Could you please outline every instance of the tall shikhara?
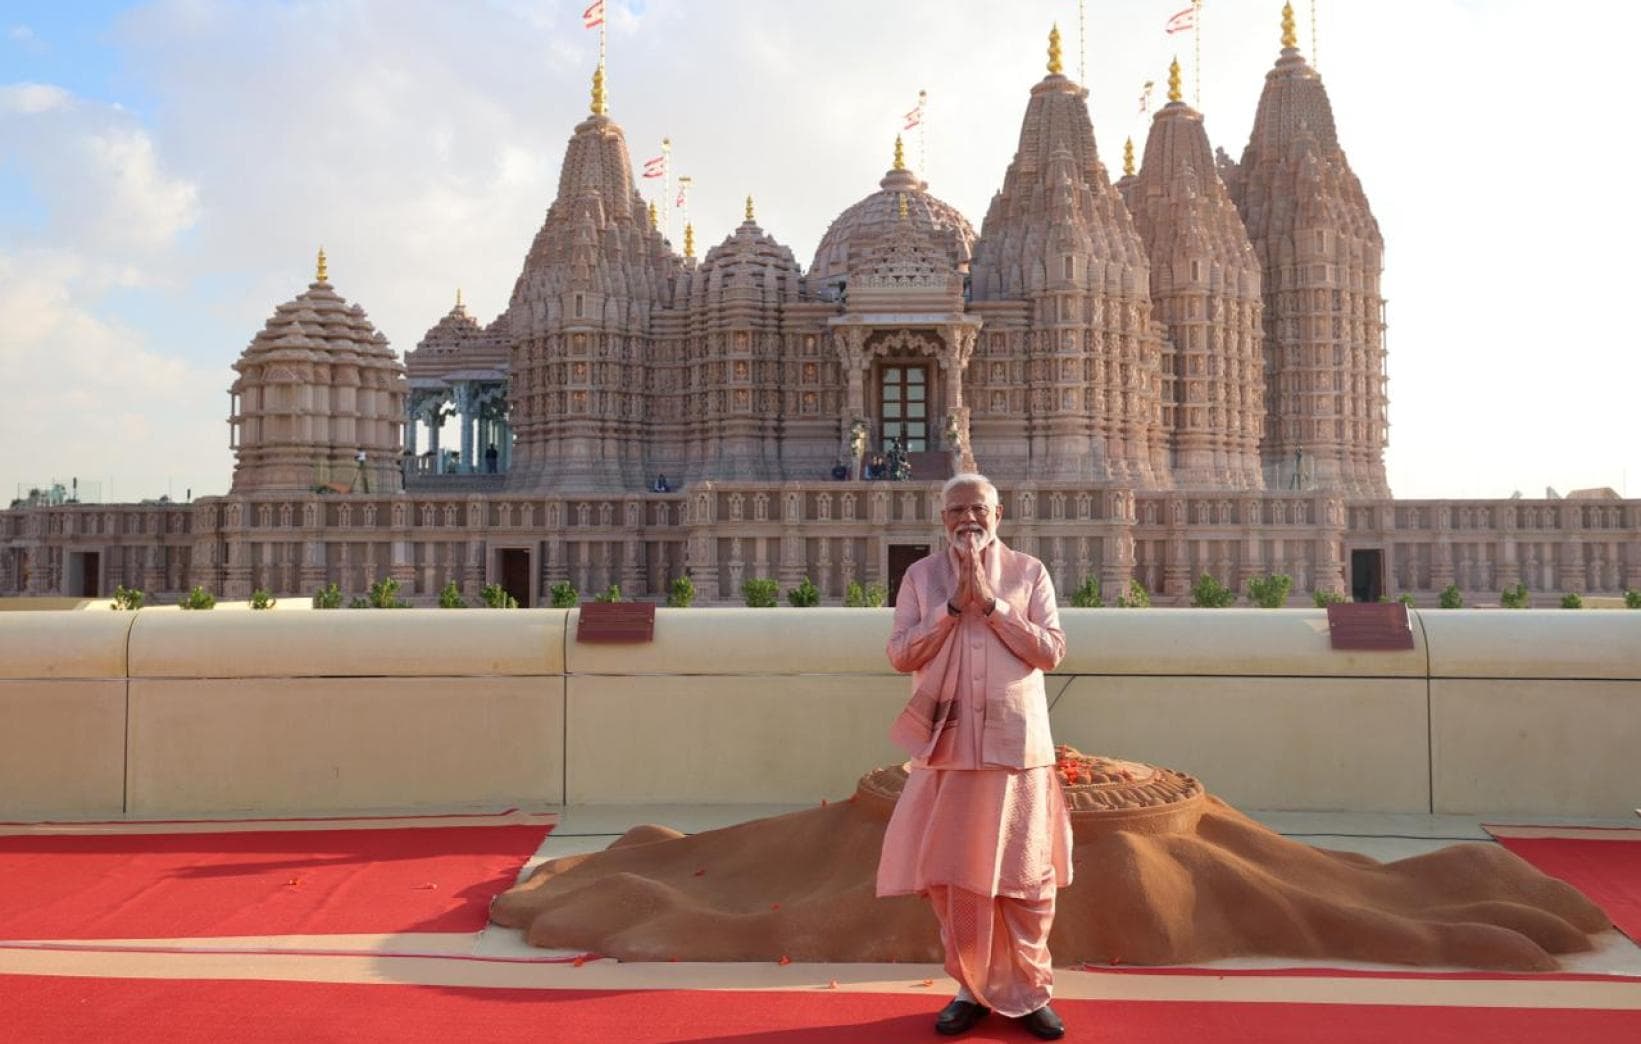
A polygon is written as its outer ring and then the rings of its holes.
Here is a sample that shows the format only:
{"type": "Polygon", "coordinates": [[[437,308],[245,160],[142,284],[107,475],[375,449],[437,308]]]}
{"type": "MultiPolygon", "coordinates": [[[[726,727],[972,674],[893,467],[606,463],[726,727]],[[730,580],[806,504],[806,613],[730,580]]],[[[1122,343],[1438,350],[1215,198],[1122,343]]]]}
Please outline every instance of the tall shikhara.
{"type": "Polygon", "coordinates": [[[992,472],[1048,480],[1109,480],[1153,488],[1170,483],[1161,421],[1161,343],[1151,327],[1147,258],[1132,220],[1098,156],[1083,88],[1060,73],[1056,36],[1048,75],[1031,90],[1016,153],[983,223],[971,267],[972,311],[986,323],[968,373],[974,457],[992,472]]]}
{"type": "Polygon", "coordinates": [[[1119,182],[1149,256],[1153,315],[1170,340],[1164,363],[1163,421],[1172,439],[1174,483],[1181,488],[1259,489],[1263,486],[1259,444],[1264,415],[1264,383],[1261,322],[1260,265],[1234,205],[1215,168],[1201,114],[1180,100],[1178,63],[1171,69],[1170,102],[1154,117],[1139,175],[1119,182]]]}
{"type": "Polygon", "coordinates": [[[680,265],[649,220],[646,207],[633,182],[630,156],[621,130],[603,110],[602,69],[595,83],[593,113],[576,127],[566,153],[557,194],[530,249],[504,316],[512,344],[509,390],[510,420],[517,439],[509,485],[515,488],[541,488],[555,484],[584,488],[643,488],[647,467],[645,448],[649,411],[647,360],[653,315],[669,301],[680,265]]]}
{"type": "Polygon", "coordinates": [[[1380,294],[1383,241],[1371,209],[1339,143],[1330,104],[1320,78],[1297,51],[1290,6],[1284,10],[1283,50],[1267,76],[1252,134],[1240,164],[1221,163],[1263,270],[1267,419],[1262,453],[1268,486],[1334,489],[1353,495],[1389,495],[1382,458],[1387,441],[1383,300],[1380,294]]]}

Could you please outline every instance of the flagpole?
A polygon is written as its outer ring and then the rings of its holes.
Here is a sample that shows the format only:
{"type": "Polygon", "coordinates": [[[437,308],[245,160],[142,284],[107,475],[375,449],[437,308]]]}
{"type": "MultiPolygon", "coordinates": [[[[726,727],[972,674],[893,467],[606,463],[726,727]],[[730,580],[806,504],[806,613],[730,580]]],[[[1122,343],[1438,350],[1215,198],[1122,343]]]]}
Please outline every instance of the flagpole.
{"type": "Polygon", "coordinates": [[[1312,68],[1319,71],[1319,63],[1317,43],[1317,24],[1316,11],[1317,7],[1316,0],[1310,0],[1310,26],[1312,43],[1310,60],[1312,68]]]}
{"type": "Polygon", "coordinates": [[[1079,0],[1079,85],[1086,88],[1086,44],[1085,21],[1085,0],[1079,0]]]}
{"type": "Polygon", "coordinates": [[[671,214],[673,209],[670,205],[672,184],[670,161],[670,152],[671,148],[670,137],[664,137],[662,141],[663,167],[663,182],[662,205],[666,215],[664,238],[670,242],[671,232],[671,214]]]}
{"type": "Polygon", "coordinates": [[[1201,106],[1201,45],[1202,31],[1201,16],[1202,0],[1193,0],[1193,20],[1194,24],[1193,35],[1195,53],[1194,60],[1194,105],[1200,112],[1201,106]]]}
{"type": "Polygon", "coordinates": [[[919,96],[918,110],[920,115],[918,127],[919,131],[919,171],[925,181],[928,179],[928,174],[926,156],[926,101],[927,91],[920,89],[919,96]]]}

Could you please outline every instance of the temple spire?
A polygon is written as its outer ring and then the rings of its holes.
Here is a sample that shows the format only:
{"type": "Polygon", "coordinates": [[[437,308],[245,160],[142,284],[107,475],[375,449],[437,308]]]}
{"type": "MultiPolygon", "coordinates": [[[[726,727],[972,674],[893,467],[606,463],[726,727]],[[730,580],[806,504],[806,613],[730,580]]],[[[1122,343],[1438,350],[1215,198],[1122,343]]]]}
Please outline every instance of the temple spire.
{"type": "Polygon", "coordinates": [[[906,169],[902,137],[897,134],[895,141],[893,164],[892,169],[896,171],[903,171],[906,169]]]}
{"type": "Polygon", "coordinates": [[[1287,49],[1295,49],[1297,45],[1297,37],[1294,12],[1291,2],[1284,3],[1282,14],[1282,48],[1287,49]]]}
{"type": "Polygon", "coordinates": [[[595,116],[604,116],[607,112],[605,81],[605,71],[602,60],[594,73],[592,85],[591,114],[595,116]]]}
{"type": "Polygon", "coordinates": [[[745,205],[745,222],[750,223],[755,223],[755,214],[753,197],[749,194],[746,198],[745,205]]]}
{"type": "Polygon", "coordinates": [[[684,258],[689,259],[694,259],[694,236],[693,225],[687,223],[684,232],[684,258]]]}
{"type": "Polygon", "coordinates": [[[1168,83],[1168,99],[1170,103],[1182,101],[1181,71],[1177,57],[1170,64],[1168,83]]]}
{"type": "Polygon", "coordinates": [[[322,246],[318,249],[316,268],[316,282],[323,283],[328,282],[328,267],[326,253],[322,246]]]}
{"type": "Polygon", "coordinates": [[[1136,173],[1135,166],[1135,161],[1134,144],[1131,136],[1125,140],[1123,156],[1123,170],[1124,176],[1132,176],[1136,173]]]}
{"type": "Polygon", "coordinates": [[[1048,72],[1052,75],[1062,75],[1062,64],[1061,39],[1057,24],[1056,22],[1051,29],[1049,36],[1048,53],[1048,72]]]}

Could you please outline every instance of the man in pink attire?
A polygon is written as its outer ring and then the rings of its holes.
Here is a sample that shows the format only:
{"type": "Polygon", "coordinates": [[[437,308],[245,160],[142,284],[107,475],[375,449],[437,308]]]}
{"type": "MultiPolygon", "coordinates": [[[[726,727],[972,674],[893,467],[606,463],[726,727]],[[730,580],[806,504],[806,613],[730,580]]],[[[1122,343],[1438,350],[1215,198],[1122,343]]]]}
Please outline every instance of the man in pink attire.
{"type": "Polygon", "coordinates": [[[1071,827],[1055,773],[1043,674],[1061,661],[1065,648],[1051,579],[1041,561],[1005,547],[995,534],[1002,512],[995,487],[981,475],[957,475],[944,487],[943,518],[949,546],[909,567],[898,593],[888,656],[896,670],[914,673],[913,697],[891,729],[891,736],[912,754],[908,779],[885,834],[877,881],[877,895],[926,894],[939,922],[948,973],[961,985],[957,996],[939,1015],[935,1028],[948,1036],[964,1032],[992,1010],[1016,1018],[1041,1039],[1063,1036],[1064,1026],[1049,1006],[1053,972],[1047,945],[1057,889],[1071,883],[1071,827]]]}

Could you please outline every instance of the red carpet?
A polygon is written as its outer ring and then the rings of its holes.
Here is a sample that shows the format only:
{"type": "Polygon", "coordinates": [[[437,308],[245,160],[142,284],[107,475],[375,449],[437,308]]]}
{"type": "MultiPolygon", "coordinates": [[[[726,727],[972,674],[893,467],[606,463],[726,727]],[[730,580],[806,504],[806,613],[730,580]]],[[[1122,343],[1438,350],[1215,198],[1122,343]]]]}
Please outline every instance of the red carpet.
{"type": "Polygon", "coordinates": [[[477,932],[485,926],[490,898],[511,885],[524,862],[538,847],[549,828],[537,825],[84,836],[2,836],[0,849],[0,939],[180,938],[248,935],[428,932],[477,932]]]}
{"type": "MultiPolygon", "coordinates": [[[[0,976],[0,1006],[8,1041],[43,1043],[100,1040],[128,1042],[387,1041],[434,1044],[475,1041],[593,1042],[607,1044],[713,1041],[740,1044],[836,1044],[936,1040],[931,1021],[944,996],[811,992],[489,990],[382,985],[0,976]]],[[[1068,1023],[1067,1041],[1187,1042],[1191,1044],[1315,1044],[1383,1044],[1539,1044],[1571,1040],[1586,1044],[1641,1040],[1641,1011],[1197,1002],[1066,1001],[1055,1004],[1068,1023]]],[[[963,1041],[1035,1041],[1020,1028],[993,1015],[963,1041]]]]}
{"type": "Polygon", "coordinates": [[[1623,933],[1641,943],[1641,831],[1614,831],[1615,838],[1610,840],[1583,838],[1529,838],[1498,836],[1496,841],[1544,873],[1570,883],[1600,907],[1623,933]]]}

